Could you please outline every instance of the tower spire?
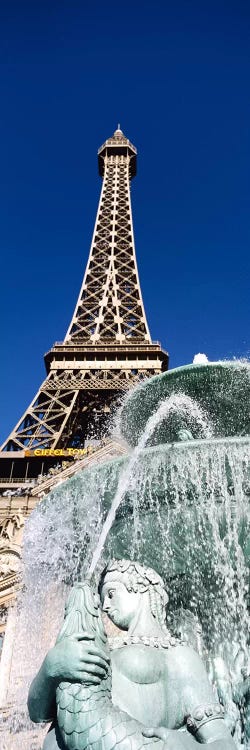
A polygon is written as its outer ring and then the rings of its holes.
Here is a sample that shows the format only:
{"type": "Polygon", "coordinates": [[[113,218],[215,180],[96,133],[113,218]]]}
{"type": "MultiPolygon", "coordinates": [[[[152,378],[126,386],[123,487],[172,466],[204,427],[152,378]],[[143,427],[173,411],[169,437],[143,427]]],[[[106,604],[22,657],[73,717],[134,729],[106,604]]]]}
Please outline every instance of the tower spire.
{"type": "Polygon", "coordinates": [[[64,341],[83,340],[93,343],[112,340],[119,343],[132,341],[151,342],[142,299],[136,262],[130,194],[130,181],[136,173],[136,150],[118,127],[113,136],[102,145],[98,152],[99,172],[103,179],[103,183],[86,271],[73,317],[64,341]]]}

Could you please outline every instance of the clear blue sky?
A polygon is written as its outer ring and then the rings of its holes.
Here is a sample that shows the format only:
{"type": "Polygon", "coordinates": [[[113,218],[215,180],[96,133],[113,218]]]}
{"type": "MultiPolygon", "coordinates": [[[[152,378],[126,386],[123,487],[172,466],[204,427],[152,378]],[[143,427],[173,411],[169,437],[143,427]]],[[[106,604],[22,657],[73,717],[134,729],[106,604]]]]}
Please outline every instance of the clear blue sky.
{"type": "Polygon", "coordinates": [[[62,0],[0,1],[0,137],[1,159],[0,193],[1,297],[0,440],[4,439],[29,404],[44,377],[43,353],[57,340],[63,339],[74,309],[87,259],[100,188],[96,154],[98,146],[114,131],[118,122],[138,149],[138,175],[132,185],[132,196],[137,257],[145,306],[151,333],[170,352],[170,367],[190,362],[197,351],[205,352],[210,359],[250,355],[249,296],[249,180],[250,2],[173,0],[137,1],[62,0]]]}

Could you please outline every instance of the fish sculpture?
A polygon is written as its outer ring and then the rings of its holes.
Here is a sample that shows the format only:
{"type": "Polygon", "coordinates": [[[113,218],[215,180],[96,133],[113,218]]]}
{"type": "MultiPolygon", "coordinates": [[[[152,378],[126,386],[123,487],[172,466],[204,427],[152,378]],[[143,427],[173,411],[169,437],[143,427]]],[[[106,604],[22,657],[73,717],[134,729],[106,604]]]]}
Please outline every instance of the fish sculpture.
{"type": "MultiPolygon", "coordinates": [[[[163,750],[164,742],[157,738],[147,738],[142,734],[143,726],[125,712],[114,706],[112,702],[111,691],[111,667],[98,685],[63,681],[58,686],[56,691],[57,713],[57,720],[60,731],[67,750],[112,750],[140,750],[146,746],[148,750],[163,750]]],[[[89,633],[93,635],[95,646],[109,653],[107,637],[105,632],[97,599],[91,589],[90,585],[87,581],[78,584],[72,589],[66,606],[64,623],[57,639],[57,643],[77,633],[89,633]]]]}

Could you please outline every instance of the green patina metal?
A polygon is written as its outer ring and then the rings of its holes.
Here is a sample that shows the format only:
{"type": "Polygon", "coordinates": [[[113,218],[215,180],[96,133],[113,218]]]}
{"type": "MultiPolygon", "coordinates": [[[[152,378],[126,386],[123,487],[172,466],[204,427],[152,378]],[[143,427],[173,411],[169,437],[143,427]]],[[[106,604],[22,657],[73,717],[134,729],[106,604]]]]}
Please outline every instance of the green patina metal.
{"type": "MultiPolygon", "coordinates": [[[[150,414],[155,410],[161,401],[172,394],[184,393],[194,399],[205,411],[213,426],[215,437],[223,437],[246,435],[250,435],[250,412],[248,406],[250,399],[250,363],[229,361],[223,362],[209,363],[205,365],[190,365],[171,370],[159,376],[154,377],[146,381],[134,390],[127,399],[121,412],[121,432],[130,445],[134,446],[137,442],[144,429],[150,414]]],[[[174,425],[162,424],[152,438],[155,443],[171,442],[177,439],[177,432],[180,427],[177,415],[174,425]]],[[[196,432],[193,437],[199,437],[196,432]]],[[[193,424],[194,434],[196,428],[193,424]]]]}

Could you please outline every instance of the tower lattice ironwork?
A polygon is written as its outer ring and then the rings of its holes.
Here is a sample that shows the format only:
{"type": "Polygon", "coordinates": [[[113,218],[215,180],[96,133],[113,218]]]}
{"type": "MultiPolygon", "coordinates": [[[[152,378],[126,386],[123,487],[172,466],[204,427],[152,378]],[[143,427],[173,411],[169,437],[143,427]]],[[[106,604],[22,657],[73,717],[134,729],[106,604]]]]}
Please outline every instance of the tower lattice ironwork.
{"type": "Polygon", "coordinates": [[[1,448],[2,456],[24,456],[24,451],[40,448],[60,448],[83,446],[86,438],[103,429],[105,418],[118,394],[126,390],[141,379],[166,370],[168,365],[168,355],[161,348],[160,343],[152,343],[145,314],[138,275],[135,252],[130,193],[130,180],[136,175],[136,149],[118,128],[112,137],[103,144],[98,152],[99,172],[103,178],[103,182],[87,267],[77,303],[69,328],[63,342],[57,342],[45,356],[47,375],[34,399],[1,448]]]}

